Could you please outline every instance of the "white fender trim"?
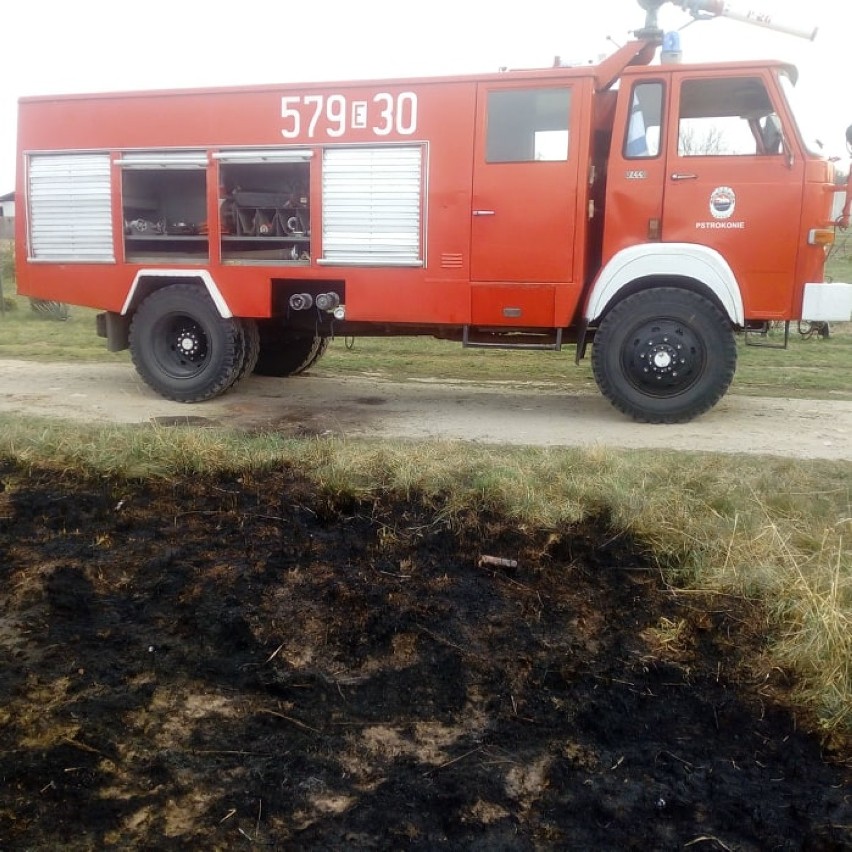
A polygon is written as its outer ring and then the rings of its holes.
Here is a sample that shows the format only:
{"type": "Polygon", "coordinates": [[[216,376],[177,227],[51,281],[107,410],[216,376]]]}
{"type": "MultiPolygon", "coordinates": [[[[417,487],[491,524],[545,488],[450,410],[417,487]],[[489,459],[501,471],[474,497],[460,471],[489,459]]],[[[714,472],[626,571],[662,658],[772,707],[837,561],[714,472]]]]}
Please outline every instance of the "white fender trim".
{"type": "Polygon", "coordinates": [[[732,322],[740,326],[744,325],[744,308],[739,286],[731,269],[724,257],[716,251],[704,246],[685,243],[656,243],[632,246],[617,253],[600,272],[589,296],[584,316],[589,323],[597,320],[620,290],[637,279],[659,276],[674,276],[690,278],[702,283],[716,295],[732,322]]]}
{"type": "Polygon", "coordinates": [[[233,314],[209,271],[196,269],[169,269],[158,268],[154,269],[142,269],[137,272],[121,311],[122,316],[127,314],[133,302],[140,279],[153,277],[168,278],[192,278],[201,279],[222,318],[231,318],[233,314]]]}

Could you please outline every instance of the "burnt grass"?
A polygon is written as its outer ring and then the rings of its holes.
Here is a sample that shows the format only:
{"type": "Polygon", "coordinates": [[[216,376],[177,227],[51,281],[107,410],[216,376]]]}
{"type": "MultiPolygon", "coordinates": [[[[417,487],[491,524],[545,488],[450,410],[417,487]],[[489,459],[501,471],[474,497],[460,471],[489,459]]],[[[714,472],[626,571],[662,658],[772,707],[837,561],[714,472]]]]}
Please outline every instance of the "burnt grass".
{"type": "Polygon", "coordinates": [[[375,849],[641,849],[820,850],[852,848],[849,754],[827,749],[785,701],[792,679],[763,661],[765,627],[759,607],[741,599],[687,594],[665,586],[641,546],[599,517],[555,533],[522,530],[502,518],[477,515],[445,522],[434,507],[386,496],[367,502],[325,496],[289,471],[142,482],[80,477],[0,463],[0,697],[0,849],[176,848],[375,849]],[[481,564],[482,555],[517,560],[517,565],[481,564]]]}

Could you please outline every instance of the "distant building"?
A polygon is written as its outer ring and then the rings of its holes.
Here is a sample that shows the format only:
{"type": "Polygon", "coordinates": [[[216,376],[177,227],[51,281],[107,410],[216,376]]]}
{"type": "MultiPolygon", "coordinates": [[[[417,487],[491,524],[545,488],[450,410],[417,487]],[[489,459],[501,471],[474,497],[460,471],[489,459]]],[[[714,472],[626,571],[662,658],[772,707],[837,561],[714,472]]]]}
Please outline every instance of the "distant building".
{"type": "Polygon", "coordinates": [[[14,239],[15,201],[15,193],[13,192],[0,196],[0,239],[6,240],[10,240],[14,239]]]}

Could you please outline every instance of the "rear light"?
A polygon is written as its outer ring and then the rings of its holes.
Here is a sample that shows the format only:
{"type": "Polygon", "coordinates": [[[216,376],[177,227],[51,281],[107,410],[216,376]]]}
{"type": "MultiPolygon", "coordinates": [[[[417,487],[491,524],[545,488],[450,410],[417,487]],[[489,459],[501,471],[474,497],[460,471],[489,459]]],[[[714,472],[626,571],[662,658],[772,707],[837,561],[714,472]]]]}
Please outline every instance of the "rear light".
{"type": "Polygon", "coordinates": [[[811,245],[825,247],[833,245],[835,241],[835,233],[833,229],[813,229],[809,232],[808,243],[811,245]]]}

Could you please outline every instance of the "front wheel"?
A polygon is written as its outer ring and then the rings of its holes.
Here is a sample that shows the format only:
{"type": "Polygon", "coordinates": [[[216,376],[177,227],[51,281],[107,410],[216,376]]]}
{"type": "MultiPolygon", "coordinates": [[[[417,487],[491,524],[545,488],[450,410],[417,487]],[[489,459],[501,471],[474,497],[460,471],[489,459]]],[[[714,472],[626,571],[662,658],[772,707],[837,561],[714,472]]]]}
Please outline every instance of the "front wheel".
{"type": "Polygon", "coordinates": [[[615,306],[601,321],[593,341],[592,366],[596,381],[601,391],[617,409],[639,421],[653,423],[675,423],[688,421],[710,409],[726,393],[735,372],[737,356],[736,343],[730,321],[718,306],[696,292],[661,286],[630,295],[615,306]]]}
{"type": "Polygon", "coordinates": [[[221,317],[205,290],[191,284],[177,283],[159,289],[145,299],[133,317],[130,329],[130,347],[132,359],[138,373],[151,388],[166,398],[181,402],[198,402],[212,398],[224,392],[235,382],[246,362],[245,331],[239,319],[221,317]]]}

